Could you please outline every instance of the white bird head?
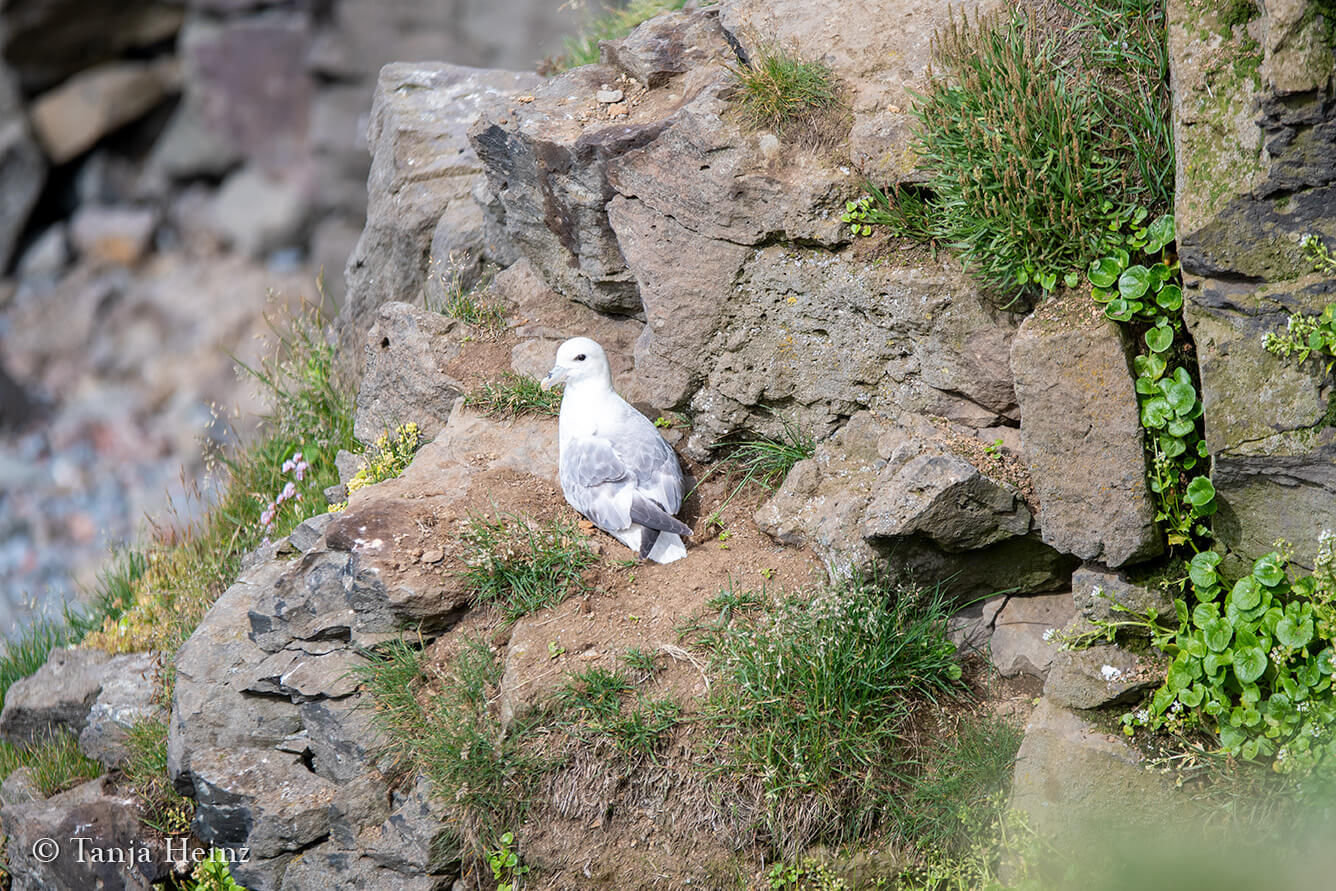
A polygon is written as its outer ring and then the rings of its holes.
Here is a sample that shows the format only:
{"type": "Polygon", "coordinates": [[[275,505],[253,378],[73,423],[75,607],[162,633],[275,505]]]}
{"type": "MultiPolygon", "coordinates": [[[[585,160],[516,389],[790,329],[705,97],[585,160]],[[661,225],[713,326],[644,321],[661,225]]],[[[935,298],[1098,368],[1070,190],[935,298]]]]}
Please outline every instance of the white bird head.
{"type": "Polygon", "coordinates": [[[566,341],[558,348],[554,366],[539,384],[544,391],[562,382],[568,387],[585,381],[600,380],[611,388],[611,373],[605,352],[599,344],[590,338],[578,337],[566,341]]]}

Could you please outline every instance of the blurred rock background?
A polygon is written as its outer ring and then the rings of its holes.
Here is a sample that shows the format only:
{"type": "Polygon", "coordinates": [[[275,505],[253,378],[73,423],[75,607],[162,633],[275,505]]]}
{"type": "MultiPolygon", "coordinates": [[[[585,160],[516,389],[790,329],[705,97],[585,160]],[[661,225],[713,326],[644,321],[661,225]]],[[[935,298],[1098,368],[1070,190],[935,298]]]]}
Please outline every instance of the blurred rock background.
{"type": "Polygon", "coordinates": [[[185,492],[207,484],[205,446],[243,436],[261,408],[250,382],[237,377],[233,356],[254,363],[268,313],[323,299],[331,316],[343,300],[345,263],[364,225],[370,160],[365,132],[379,68],[394,60],[443,60],[462,65],[530,70],[555,53],[591,10],[555,0],[154,0],[5,0],[0,3],[0,633],[74,596],[91,582],[110,545],[132,542],[148,520],[172,506],[184,520],[193,510],[185,492]]]}

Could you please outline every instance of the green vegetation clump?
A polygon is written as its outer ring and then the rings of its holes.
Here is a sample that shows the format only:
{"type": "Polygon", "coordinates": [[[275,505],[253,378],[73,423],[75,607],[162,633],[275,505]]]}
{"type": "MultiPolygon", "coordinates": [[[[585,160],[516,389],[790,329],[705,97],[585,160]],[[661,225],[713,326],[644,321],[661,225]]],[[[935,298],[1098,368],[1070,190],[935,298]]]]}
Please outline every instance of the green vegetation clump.
{"type": "Polygon", "coordinates": [[[167,774],[167,760],[168,726],[165,720],[144,720],[133,725],[126,734],[126,745],[130,755],[122,769],[141,806],[143,823],[169,837],[187,834],[194,811],[194,802],[177,793],[167,774]]]}
{"type": "Polygon", "coordinates": [[[774,45],[757,48],[755,57],[733,69],[737,79],[741,106],[748,121],[757,128],[771,130],[780,135],[799,130],[812,131],[820,118],[838,107],[839,99],[834,73],[822,62],[800,58],[796,53],[774,45]]]}
{"type": "Polygon", "coordinates": [[[764,823],[774,845],[791,859],[813,842],[837,844],[866,837],[897,807],[897,795],[909,773],[912,748],[905,737],[917,710],[962,693],[961,669],[945,632],[949,608],[940,591],[890,591],[866,581],[852,580],[809,599],[790,598],[767,610],[734,614],[733,624],[712,637],[714,653],[722,679],[705,713],[722,734],[717,750],[708,753],[720,773],[756,782],[762,791],[764,823]]]}
{"type": "Polygon", "coordinates": [[[0,779],[6,778],[17,768],[27,768],[42,797],[49,797],[79,784],[96,778],[105,772],[101,764],[83,754],[76,734],[64,731],[30,746],[17,746],[5,741],[0,741],[0,779]]]}
{"type": "Polygon", "coordinates": [[[6,643],[4,654],[0,658],[0,707],[10,686],[15,682],[31,675],[44,665],[53,649],[78,644],[88,635],[103,626],[106,621],[116,621],[134,601],[135,585],[147,569],[147,559],[140,551],[128,550],[113,558],[109,566],[100,572],[90,605],[83,607],[65,604],[59,617],[39,619],[26,626],[6,643]]]}
{"type": "Polygon", "coordinates": [[[517,825],[531,801],[536,782],[551,765],[530,743],[538,714],[518,716],[505,732],[488,706],[501,677],[501,663],[482,639],[465,640],[446,666],[433,670],[439,683],[426,690],[427,670],[421,651],[405,640],[390,641],[370,653],[368,661],[354,670],[374,703],[374,720],[385,734],[388,753],[407,771],[420,770],[429,777],[442,800],[457,808],[462,839],[480,852],[486,839],[497,838],[503,827],[517,825]]]}
{"type": "Polygon", "coordinates": [[[597,562],[597,556],[575,525],[559,519],[540,525],[514,515],[505,515],[490,519],[479,516],[470,518],[461,533],[466,582],[480,603],[495,603],[509,621],[564,601],[570,594],[586,590],[583,571],[597,562]]]}
{"type": "Polygon", "coordinates": [[[1274,771],[1304,776],[1336,765],[1336,695],[1333,691],[1336,649],[1336,535],[1326,530],[1321,536],[1312,574],[1292,576],[1288,555],[1277,551],[1257,559],[1245,577],[1231,581],[1220,570],[1221,556],[1214,551],[1198,552],[1189,565],[1190,596],[1175,600],[1177,626],[1168,631],[1157,626],[1152,615],[1146,623],[1155,644],[1172,657],[1165,680],[1147,706],[1123,717],[1128,735],[1140,727],[1179,733],[1202,730],[1217,737],[1221,753],[1246,760],[1269,759],[1274,771]]]}
{"type": "Polygon", "coordinates": [[[566,54],[557,62],[556,69],[561,70],[598,62],[600,58],[599,41],[604,40],[616,40],[626,36],[639,24],[662,13],[683,8],[686,0],[630,0],[622,5],[615,5],[593,16],[577,35],[565,39],[566,54]]]}
{"type": "MultiPolygon", "coordinates": [[[[420,431],[416,423],[410,422],[396,427],[392,436],[388,433],[381,434],[373,444],[369,455],[364,457],[358,470],[347,483],[348,496],[361,489],[400,476],[407,467],[421,444],[420,431]]],[[[341,511],[347,507],[347,501],[330,507],[330,511],[341,511]]]]}
{"type": "Polygon", "coordinates": [[[846,216],[858,234],[869,234],[871,225],[887,224],[898,234],[945,243],[960,251],[969,269],[1005,296],[1052,291],[1061,280],[1074,288],[1080,270],[1111,247],[1109,236],[1138,204],[1166,210],[1171,202],[1173,168],[1163,10],[1157,0],[1073,0],[1063,5],[1061,26],[1019,13],[952,22],[938,37],[934,56],[939,69],[928,93],[915,103],[919,161],[930,173],[926,186],[936,197],[918,206],[871,196],[848,206],[846,216]]]}
{"type": "MultiPolygon", "coordinates": [[[[1302,364],[1313,354],[1329,357],[1323,373],[1330,373],[1336,362],[1336,303],[1327,305],[1318,315],[1292,314],[1287,321],[1287,329],[1284,334],[1268,333],[1262,342],[1265,349],[1284,359],[1294,358],[1302,364]]],[[[1315,235],[1309,234],[1302,237],[1301,248],[1315,271],[1331,275],[1336,273],[1336,261],[1325,244],[1315,235]]]]}
{"type": "Polygon", "coordinates": [[[439,303],[429,297],[425,309],[437,312],[470,325],[490,338],[505,331],[506,321],[504,309],[500,304],[486,300],[483,294],[495,271],[495,267],[488,267],[480,280],[470,287],[465,287],[463,273],[452,263],[448,263],[445,268],[438,271],[439,261],[432,260],[433,272],[440,280],[443,294],[443,302],[439,303]]]}
{"type": "Polygon", "coordinates": [[[1196,384],[1197,371],[1182,319],[1183,300],[1181,270],[1171,247],[1175,236],[1173,216],[1163,215],[1142,227],[1147,212],[1142,208],[1128,221],[1130,228],[1115,230],[1111,253],[1092,262],[1087,272],[1093,300],[1104,306],[1104,316],[1141,332],[1133,365],[1135,384],[1149,467],[1148,482],[1157,503],[1157,522],[1162,524],[1170,547],[1189,546],[1195,551],[1210,538],[1209,519],[1216,511],[1215,489],[1208,475],[1209,455],[1203,431],[1203,407],[1196,384]]]}
{"type": "Polygon", "coordinates": [[[562,396],[561,390],[543,391],[538,380],[530,376],[506,372],[498,378],[485,382],[476,390],[466,395],[466,405],[477,409],[489,417],[502,419],[527,415],[554,416],[559,413],[562,396]]]}

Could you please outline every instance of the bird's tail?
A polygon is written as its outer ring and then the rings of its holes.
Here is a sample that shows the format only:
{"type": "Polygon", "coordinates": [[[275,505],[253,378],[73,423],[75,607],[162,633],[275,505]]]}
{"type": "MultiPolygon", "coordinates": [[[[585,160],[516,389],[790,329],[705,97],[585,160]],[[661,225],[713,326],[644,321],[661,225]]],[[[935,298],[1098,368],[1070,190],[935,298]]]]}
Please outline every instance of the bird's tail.
{"type": "Polygon", "coordinates": [[[673,562],[686,556],[686,549],[679,534],[664,532],[659,534],[657,539],[648,554],[648,559],[661,564],[673,562]]]}

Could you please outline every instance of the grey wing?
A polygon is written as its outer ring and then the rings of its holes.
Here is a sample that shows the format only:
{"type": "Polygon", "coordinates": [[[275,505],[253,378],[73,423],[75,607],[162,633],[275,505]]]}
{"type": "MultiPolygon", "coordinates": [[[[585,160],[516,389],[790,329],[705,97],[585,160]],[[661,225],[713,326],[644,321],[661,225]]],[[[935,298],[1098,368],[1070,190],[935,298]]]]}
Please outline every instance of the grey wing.
{"type": "Polygon", "coordinates": [[[669,515],[675,515],[682,503],[684,486],[681,468],[676,454],[648,419],[631,409],[632,413],[613,442],[613,447],[632,478],[640,496],[652,502],[669,515]]]}
{"type": "Polygon", "coordinates": [[[561,457],[559,472],[563,493],[574,507],[601,528],[612,531],[625,529],[631,525],[631,508],[635,487],[627,467],[614,449],[610,441],[601,437],[588,437],[571,442],[561,457]]]}

